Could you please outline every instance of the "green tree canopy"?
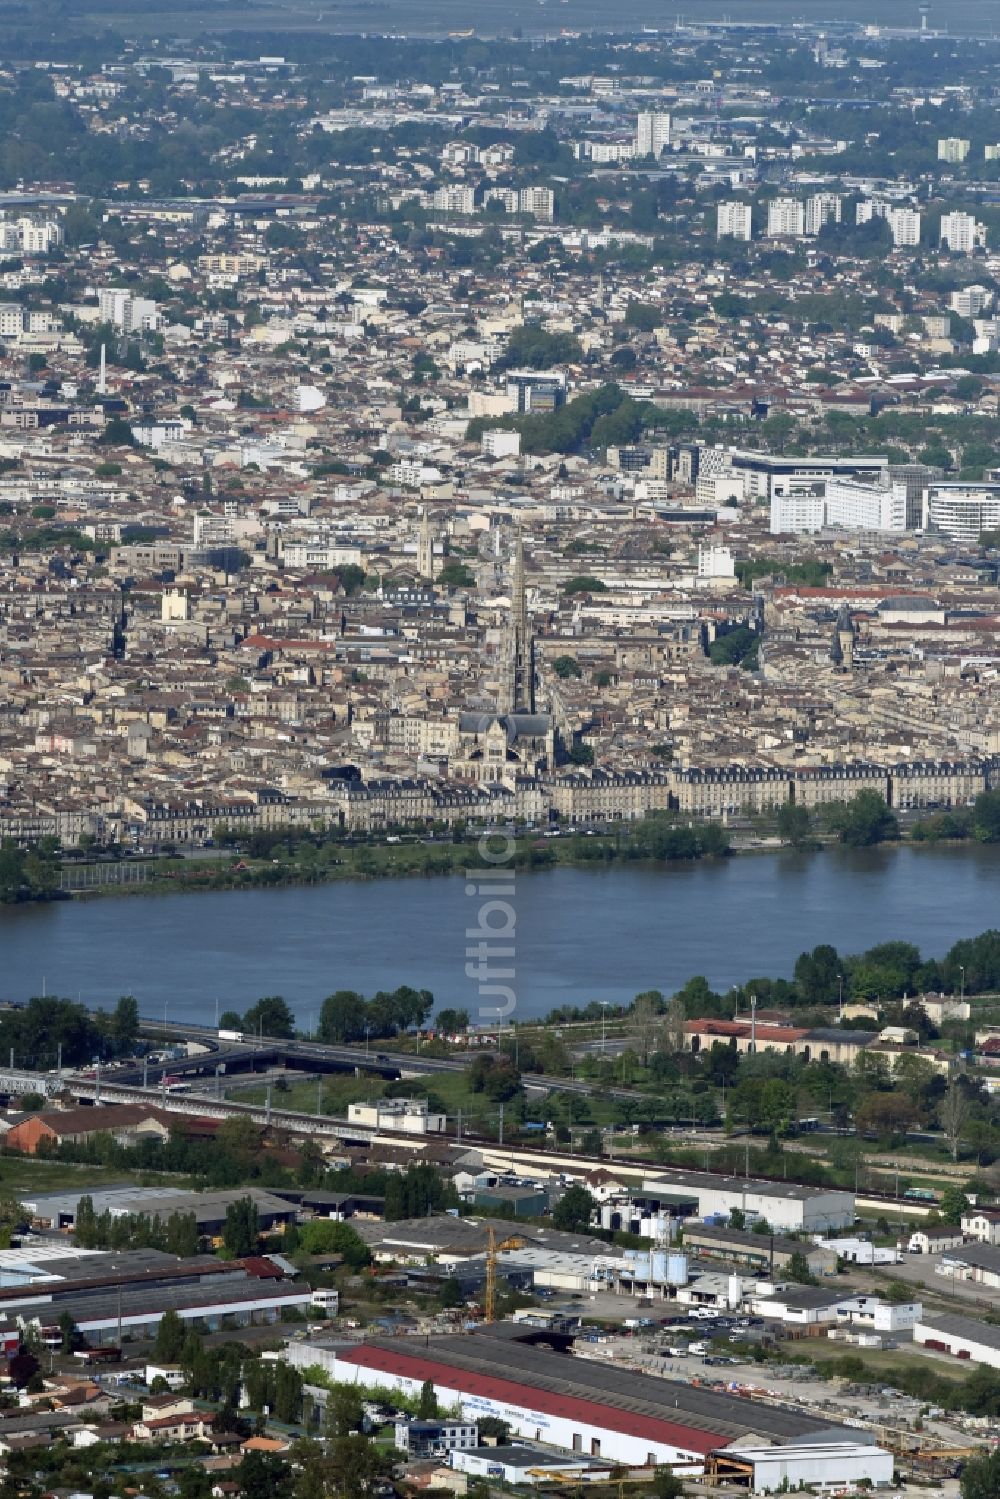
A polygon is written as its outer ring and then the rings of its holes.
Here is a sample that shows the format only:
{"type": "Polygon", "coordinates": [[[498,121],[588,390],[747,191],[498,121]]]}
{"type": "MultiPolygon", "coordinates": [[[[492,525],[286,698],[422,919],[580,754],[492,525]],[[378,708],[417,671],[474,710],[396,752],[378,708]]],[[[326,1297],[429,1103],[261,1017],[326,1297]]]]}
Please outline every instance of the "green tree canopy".
{"type": "Polygon", "coordinates": [[[552,1217],[555,1228],[569,1232],[584,1232],[590,1229],[592,1215],[595,1207],[595,1200],[590,1192],[580,1184],[569,1187],[563,1194],[553,1209],[552,1217]]]}

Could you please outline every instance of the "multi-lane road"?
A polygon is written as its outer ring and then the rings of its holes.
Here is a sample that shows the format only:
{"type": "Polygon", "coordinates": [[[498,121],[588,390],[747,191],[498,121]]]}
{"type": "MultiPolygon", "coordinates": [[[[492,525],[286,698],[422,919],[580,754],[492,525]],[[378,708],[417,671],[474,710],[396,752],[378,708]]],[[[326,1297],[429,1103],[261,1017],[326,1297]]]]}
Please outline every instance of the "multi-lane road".
{"type": "MultiPolygon", "coordinates": [[[[144,1037],[204,1044],[206,1052],[159,1063],[116,1069],[108,1078],[123,1084],[158,1083],[166,1076],[214,1075],[218,1068],[228,1071],[254,1070],[255,1065],[263,1068],[277,1062],[314,1071],[353,1071],[358,1068],[388,1078],[465,1072],[471,1058],[434,1058],[410,1053],[386,1051],[383,1047],[339,1045],[267,1036],[249,1037],[239,1043],[220,1037],[217,1031],[209,1027],[147,1020],[140,1023],[144,1037]]],[[[605,1088],[588,1081],[542,1074],[525,1074],[523,1080],[526,1088],[587,1096],[599,1092],[616,1099],[648,1102],[647,1096],[626,1088],[605,1088]]]]}

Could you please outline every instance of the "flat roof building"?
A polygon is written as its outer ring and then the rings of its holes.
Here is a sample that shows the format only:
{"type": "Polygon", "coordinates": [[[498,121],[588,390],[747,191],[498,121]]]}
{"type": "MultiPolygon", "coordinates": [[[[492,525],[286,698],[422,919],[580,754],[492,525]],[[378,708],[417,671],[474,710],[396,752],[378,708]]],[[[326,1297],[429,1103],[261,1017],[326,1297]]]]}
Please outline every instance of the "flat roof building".
{"type": "Polygon", "coordinates": [[[671,1464],[691,1473],[702,1472],[709,1453],[743,1439],[782,1445],[801,1440],[858,1443],[859,1432],[826,1428],[818,1418],[787,1407],[774,1406],[572,1356],[569,1337],[503,1324],[468,1335],[415,1340],[380,1338],[358,1345],[317,1342],[286,1344],[285,1357],[297,1367],[320,1366],[335,1380],[415,1393],[430,1380],[440,1401],[459,1404],[467,1419],[493,1415],[508,1423],[513,1433],[577,1453],[633,1466],[671,1464]]]}

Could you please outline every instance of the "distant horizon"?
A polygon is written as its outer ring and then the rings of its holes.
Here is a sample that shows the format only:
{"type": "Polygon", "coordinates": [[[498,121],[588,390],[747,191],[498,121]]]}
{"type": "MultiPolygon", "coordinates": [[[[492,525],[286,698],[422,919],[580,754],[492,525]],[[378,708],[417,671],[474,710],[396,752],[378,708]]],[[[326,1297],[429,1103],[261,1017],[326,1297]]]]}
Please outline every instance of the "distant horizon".
{"type": "MultiPolygon", "coordinates": [[[[227,8],[195,7],[186,0],[150,11],[136,2],[136,10],[102,11],[99,0],[82,20],[131,36],[172,37],[262,33],[291,36],[316,31],[342,35],[392,33],[417,37],[446,36],[449,32],[470,30],[486,39],[520,29],[528,36],[556,36],[562,29],[618,34],[649,28],[671,29],[676,19],[698,25],[815,25],[829,28],[874,26],[917,33],[921,18],[920,0],[843,0],[833,9],[803,0],[729,0],[706,15],[685,0],[634,0],[616,11],[611,25],[607,8],[596,0],[511,0],[499,13],[496,6],[462,0],[345,0],[328,9],[323,0],[302,0],[298,6],[277,10],[264,3],[234,12],[227,8]]],[[[1000,20],[994,0],[961,0],[949,7],[938,2],[927,6],[929,30],[940,27],[942,36],[1000,37],[1000,20]]]]}

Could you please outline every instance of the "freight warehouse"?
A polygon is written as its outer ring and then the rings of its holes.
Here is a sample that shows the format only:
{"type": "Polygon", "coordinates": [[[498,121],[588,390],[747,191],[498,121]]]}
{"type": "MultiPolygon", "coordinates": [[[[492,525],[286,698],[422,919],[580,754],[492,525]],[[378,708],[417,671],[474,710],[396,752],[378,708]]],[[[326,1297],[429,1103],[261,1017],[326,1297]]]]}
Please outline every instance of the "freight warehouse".
{"type": "Polygon", "coordinates": [[[470,1334],[415,1339],[383,1338],[352,1344],[330,1340],[288,1343],[285,1356],[298,1368],[321,1367],[332,1380],[415,1394],[430,1380],[443,1406],[460,1405],[465,1418],[499,1417],[517,1437],[628,1466],[670,1465],[680,1474],[715,1472],[748,1479],[758,1489],[777,1474],[774,1486],[798,1487],[800,1480],[818,1488],[833,1488],[864,1478],[877,1487],[892,1482],[893,1458],[860,1431],[818,1424],[816,1416],[573,1356],[571,1336],[501,1323],[470,1334]]]}

